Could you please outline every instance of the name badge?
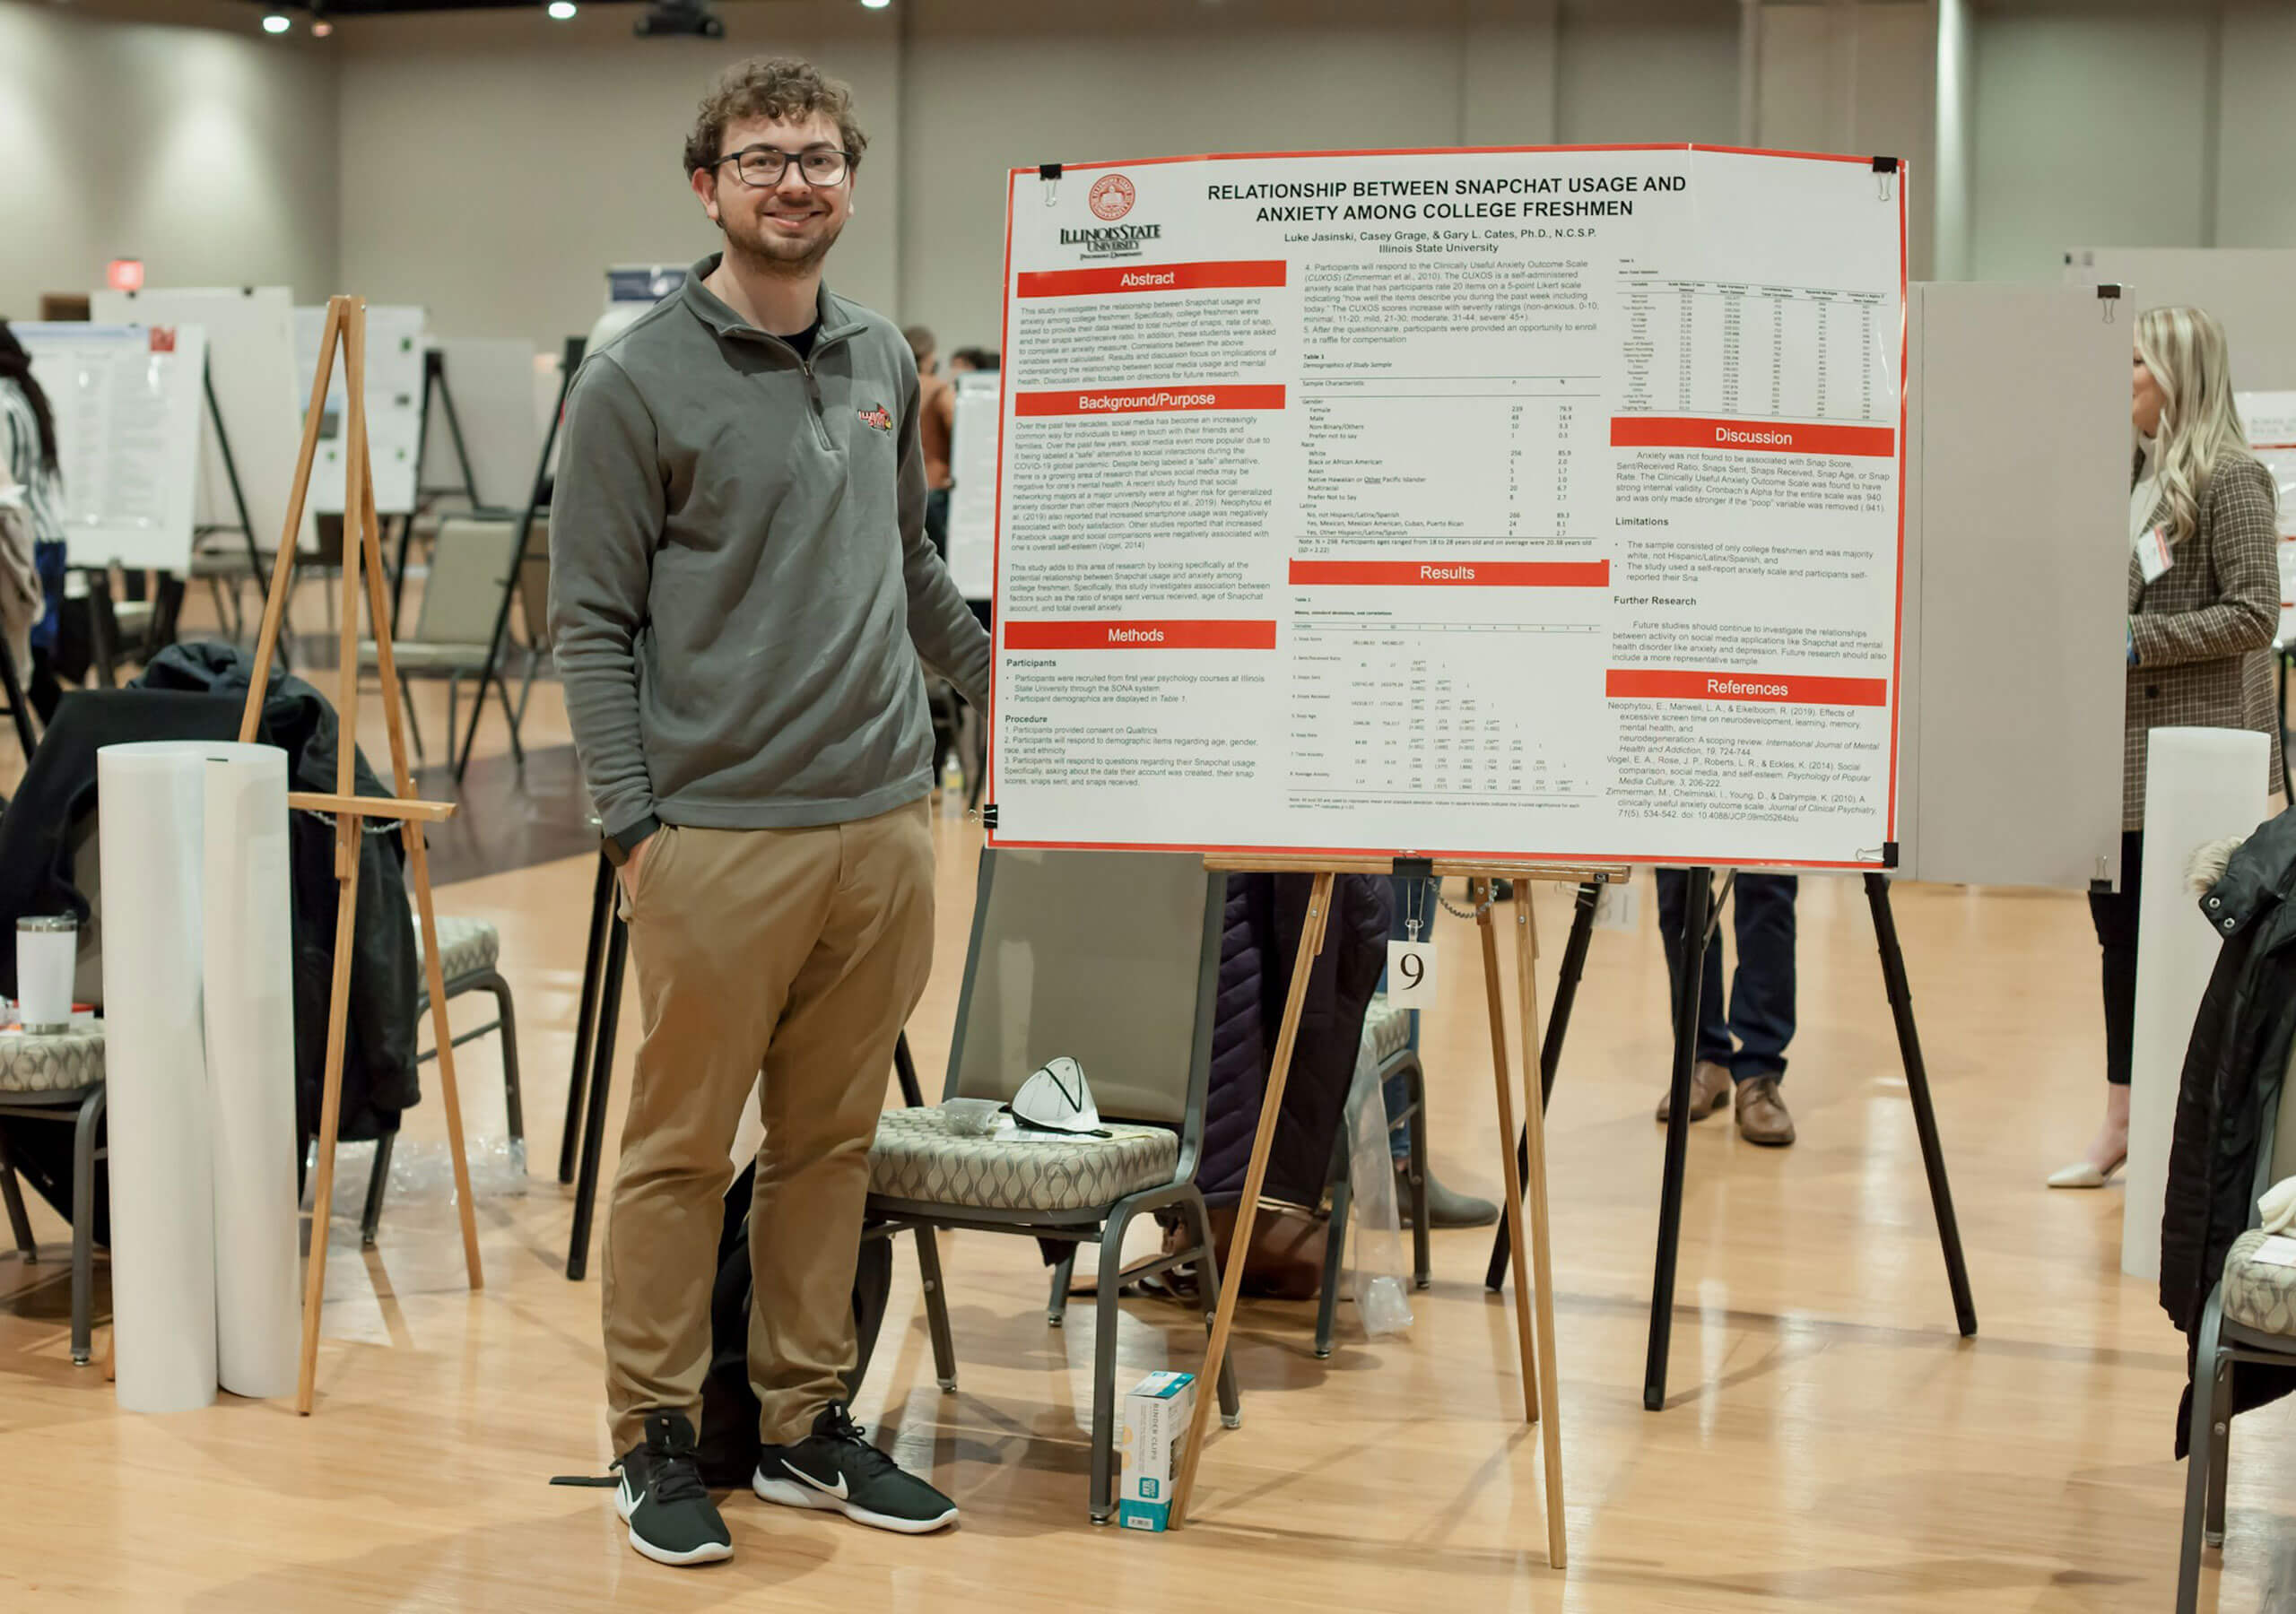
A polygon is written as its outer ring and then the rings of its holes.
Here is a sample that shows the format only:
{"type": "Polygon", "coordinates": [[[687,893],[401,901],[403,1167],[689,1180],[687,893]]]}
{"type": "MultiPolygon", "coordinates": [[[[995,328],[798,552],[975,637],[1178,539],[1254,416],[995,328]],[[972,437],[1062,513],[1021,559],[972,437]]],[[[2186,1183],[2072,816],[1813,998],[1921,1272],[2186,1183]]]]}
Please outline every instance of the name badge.
{"type": "Polygon", "coordinates": [[[2148,585],[2157,581],[2175,566],[2175,557],[2166,539],[2164,529],[2156,525],[2143,534],[2136,542],[2136,553],[2143,580],[2148,585]]]}

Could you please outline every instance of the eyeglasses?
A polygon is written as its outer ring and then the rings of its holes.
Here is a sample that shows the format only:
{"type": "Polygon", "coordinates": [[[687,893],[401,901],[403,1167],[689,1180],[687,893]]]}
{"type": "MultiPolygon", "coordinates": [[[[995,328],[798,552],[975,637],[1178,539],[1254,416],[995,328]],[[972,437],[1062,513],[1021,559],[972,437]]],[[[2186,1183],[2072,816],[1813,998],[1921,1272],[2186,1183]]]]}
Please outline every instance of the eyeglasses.
{"type": "Polygon", "coordinates": [[[720,158],[718,165],[733,162],[741,179],[752,187],[765,188],[779,186],[793,161],[806,183],[818,187],[835,187],[847,178],[850,165],[850,153],[834,147],[816,146],[795,152],[761,143],[720,158]]]}

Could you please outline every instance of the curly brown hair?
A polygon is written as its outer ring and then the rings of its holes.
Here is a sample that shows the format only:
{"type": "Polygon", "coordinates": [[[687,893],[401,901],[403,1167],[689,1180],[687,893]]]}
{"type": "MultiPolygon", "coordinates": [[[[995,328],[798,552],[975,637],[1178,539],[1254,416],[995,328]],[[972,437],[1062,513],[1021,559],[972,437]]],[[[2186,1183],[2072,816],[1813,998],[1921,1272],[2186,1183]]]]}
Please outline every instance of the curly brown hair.
{"type": "Polygon", "coordinates": [[[838,123],[841,143],[854,167],[858,166],[868,140],[856,119],[850,86],[822,74],[812,64],[797,57],[752,57],[727,70],[700,104],[696,122],[683,146],[685,172],[711,168],[721,155],[720,146],[727,126],[751,117],[788,121],[820,113],[838,123]]]}

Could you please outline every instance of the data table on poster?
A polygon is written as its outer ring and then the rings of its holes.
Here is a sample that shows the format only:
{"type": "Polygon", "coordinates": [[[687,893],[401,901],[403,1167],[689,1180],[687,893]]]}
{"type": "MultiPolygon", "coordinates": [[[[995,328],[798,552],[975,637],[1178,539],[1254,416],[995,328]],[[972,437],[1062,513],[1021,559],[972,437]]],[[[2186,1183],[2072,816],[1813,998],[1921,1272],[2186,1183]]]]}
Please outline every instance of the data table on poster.
{"type": "Polygon", "coordinates": [[[1902,551],[1903,176],[1841,160],[1669,146],[1184,159],[1015,170],[1012,182],[996,535],[997,651],[992,783],[998,842],[1884,866],[1894,837],[1896,672],[1902,551]]]}

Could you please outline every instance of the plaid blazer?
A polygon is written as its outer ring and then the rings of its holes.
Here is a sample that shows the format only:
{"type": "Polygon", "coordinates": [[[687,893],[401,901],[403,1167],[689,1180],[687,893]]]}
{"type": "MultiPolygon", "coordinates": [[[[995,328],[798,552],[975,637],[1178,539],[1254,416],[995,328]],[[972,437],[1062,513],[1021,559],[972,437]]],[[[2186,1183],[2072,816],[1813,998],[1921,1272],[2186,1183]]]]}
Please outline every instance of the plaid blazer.
{"type": "MultiPolygon", "coordinates": [[[[2175,565],[2148,586],[2134,551],[2127,561],[2127,610],[2136,663],[2126,671],[2123,828],[2143,828],[2148,735],[2155,727],[2197,726],[2248,729],[2270,735],[2268,790],[2278,789],[2281,742],[2271,653],[2279,617],[2276,497],[2270,473],[2246,458],[2224,465],[2203,490],[2197,531],[2174,547],[2175,565]]],[[[2165,500],[2150,517],[2155,525],[2167,520],[2165,500]]]]}

